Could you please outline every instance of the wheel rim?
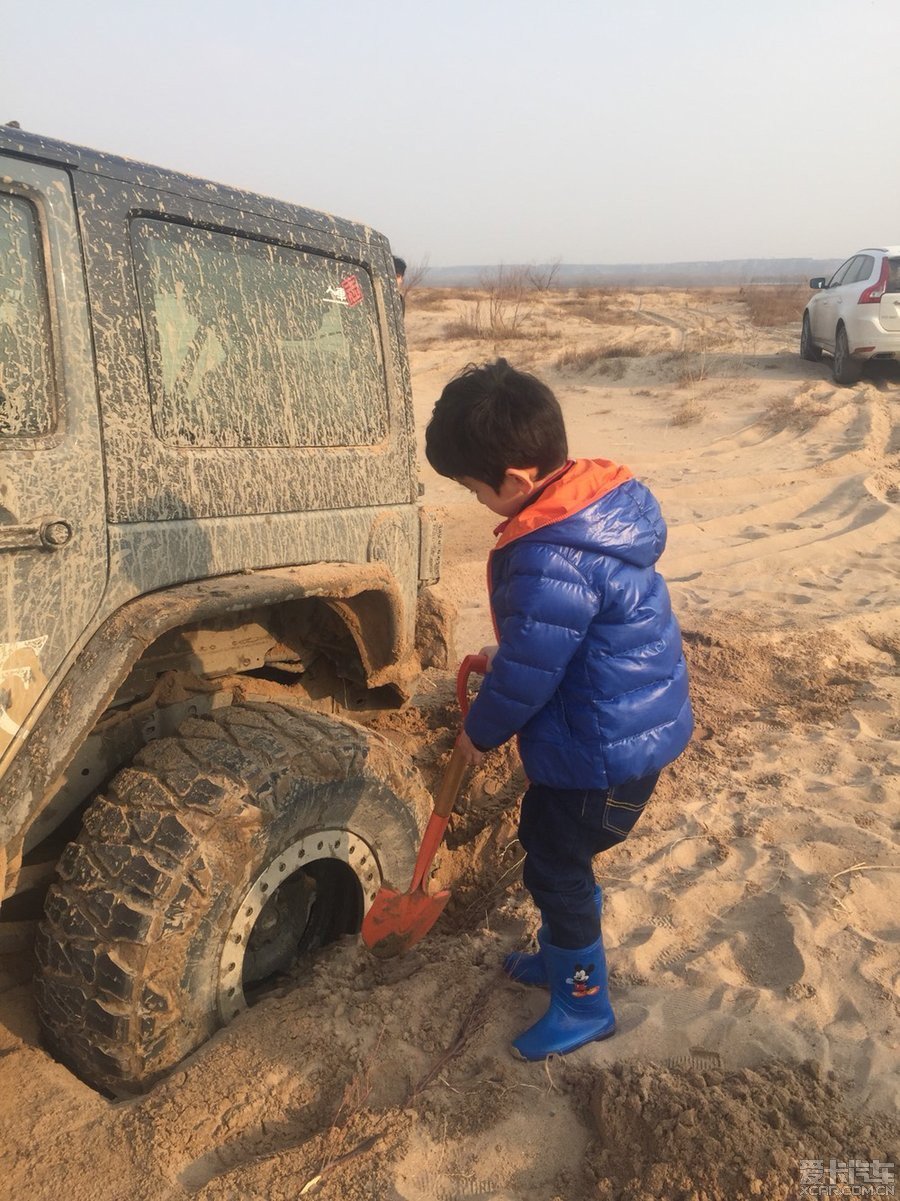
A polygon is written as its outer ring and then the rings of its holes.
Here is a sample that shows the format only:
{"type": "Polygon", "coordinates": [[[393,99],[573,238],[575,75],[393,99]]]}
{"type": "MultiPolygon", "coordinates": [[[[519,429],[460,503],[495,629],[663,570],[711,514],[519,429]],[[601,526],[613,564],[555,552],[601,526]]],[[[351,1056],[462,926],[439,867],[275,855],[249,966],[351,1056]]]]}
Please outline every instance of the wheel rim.
{"type": "MultiPolygon", "coordinates": [[[[225,940],[219,964],[217,991],[218,1011],[223,1022],[229,1022],[248,1006],[244,986],[244,971],[254,938],[267,911],[271,914],[280,892],[316,865],[325,862],[344,864],[355,877],[362,894],[363,912],[367,911],[382,883],[382,875],[374,849],[363,839],[348,830],[335,828],[316,831],[297,840],[274,858],[252,883],[239,904],[225,940]]],[[[293,911],[294,921],[290,930],[267,933],[265,938],[286,937],[300,947],[316,894],[313,886],[310,903],[303,912],[293,911]]]]}

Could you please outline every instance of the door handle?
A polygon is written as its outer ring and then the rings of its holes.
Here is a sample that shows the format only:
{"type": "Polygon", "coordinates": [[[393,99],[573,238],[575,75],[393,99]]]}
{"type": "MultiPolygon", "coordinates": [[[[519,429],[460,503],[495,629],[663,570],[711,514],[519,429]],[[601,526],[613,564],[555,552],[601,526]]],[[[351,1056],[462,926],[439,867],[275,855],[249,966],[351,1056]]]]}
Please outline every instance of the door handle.
{"type": "Polygon", "coordinates": [[[9,550],[28,549],[57,550],[65,546],[73,536],[72,526],[67,522],[58,518],[51,518],[33,525],[0,525],[0,552],[9,550]]]}

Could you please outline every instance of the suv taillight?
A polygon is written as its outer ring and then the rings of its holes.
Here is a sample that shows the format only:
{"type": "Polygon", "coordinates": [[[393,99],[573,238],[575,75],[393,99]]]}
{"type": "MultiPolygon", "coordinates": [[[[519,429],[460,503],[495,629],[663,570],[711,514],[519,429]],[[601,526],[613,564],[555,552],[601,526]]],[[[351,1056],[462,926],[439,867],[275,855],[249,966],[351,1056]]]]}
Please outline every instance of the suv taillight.
{"type": "Polygon", "coordinates": [[[858,300],[858,304],[866,304],[879,303],[887,288],[889,280],[889,262],[886,256],[882,261],[881,273],[877,282],[863,291],[858,300]]]}

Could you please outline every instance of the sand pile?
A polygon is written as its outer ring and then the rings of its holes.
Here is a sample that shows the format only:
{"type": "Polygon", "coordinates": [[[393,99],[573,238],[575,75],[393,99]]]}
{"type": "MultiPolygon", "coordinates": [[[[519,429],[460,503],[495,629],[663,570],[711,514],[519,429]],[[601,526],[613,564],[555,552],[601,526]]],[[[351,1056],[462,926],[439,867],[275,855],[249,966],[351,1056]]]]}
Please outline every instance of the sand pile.
{"type": "Polygon", "coordinates": [[[671,1201],[732,1201],[746,1197],[761,1197],[769,1201],[786,1201],[797,1196],[802,1160],[847,1160],[846,1147],[858,1148],[857,1160],[897,1162],[897,1127],[883,1120],[863,1117],[849,1109],[840,1087],[832,1080],[822,1080],[816,1065],[808,1062],[797,1069],[776,1063],[732,1073],[703,1065],[702,1057],[695,1066],[660,1067],[638,1063],[621,1064],[594,1076],[584,1072],[583,1087],[590,1090],[590,1108],[598,1134],[586,1157],[586,1174],[594,1180],[593,1190],[584,1194],[608,1201],[653,1201],[664,1196],[671,1201]]]}

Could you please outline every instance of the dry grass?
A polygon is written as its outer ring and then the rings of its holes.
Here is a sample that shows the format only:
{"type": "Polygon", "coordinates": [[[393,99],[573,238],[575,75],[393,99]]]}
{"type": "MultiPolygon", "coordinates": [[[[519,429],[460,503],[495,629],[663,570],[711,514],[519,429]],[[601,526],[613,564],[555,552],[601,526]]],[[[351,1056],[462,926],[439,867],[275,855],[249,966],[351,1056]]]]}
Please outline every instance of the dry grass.
{"type": "Polygon", "coordinates": [[[788,429],[798,432],[805,432],[813,428],[818,421],[830,413],[828,406],[814,401],[804,395],[793,397],[779,397],[772,401],[761,417],[761,423],[774,432],[788,429]]]}
{"type": "Polygon", "coordinates": [[[481,288],[462,316],[446,325],[444,332],[446,337],[453,339],[502,341],[523,338],[529,336],[523,327],[532,312],[535,292],[526,269],[500,266],[494,271],[485,273],[481,280],[481,288]]]}
{"type": "Polygon", "coordinates": [[[458,298],[456,293],[452,289],[432,287],[420,287],[407,296],[407,308],[411,311],[428,311],[445,308],[452,300],[458,298]]]}
{"type": "Polygon", "coordinates": [[[684,348],[665,357],[661,360],[672,367],[672,382],[678,387],[693,387],[707,378],[709,373],[709,365],[705,345],[698,350],[691,350],[684,348]]]}
{"type": "Polygon", "coordinates": [[[483,305],[481,301],[477,301],[459,318],[444,325],[444,336],[451,340],[479,340],[504,341],[527,338],[528,334],[522,327],[519,313],[515,309],[508,313],[504,305],[490,303],[483,305]]]}
{"type": "Polygon", "coordinates": [[[743,299],[742,289],[732,285],[723,285],[721,286],[701,286],[681,289],[687,293],[693,303],[704,303],[714,306],[718,306],[724,303],[739,301],[743,299]]]}
{"type": "Polygon", "coordinates": [[[556,368],[583,371],[616,360],[642,357],[643,352],[639,347],[629,346],[579,347],[569,346],[558,355],[553,364],[556,368]]]}
{"type": "Polygon", "coordinates": [[[788,285],[751,285],[740,289],[739,298],[747,307],[752,324],[761,327],[774,327],[801,321],[803,310],[811,294],[808,285],[804,283],[788,285]]]}
{"type": "Polygon", "coordinates": [[[557,294],[556,303],[566,316],[574,316],[598,324],[618,324],[624,322],[633,309],[623,303],[622,293],[618,290],[600,289],[579,289],[569,294],[557,294]]]}
{"type": "Polygon", "coordinates": [[[707,407],[694,397],[683,400],[671,417],[671,424],[680,427],[688,426],[700,422],[707,413],[707,407]]]}

